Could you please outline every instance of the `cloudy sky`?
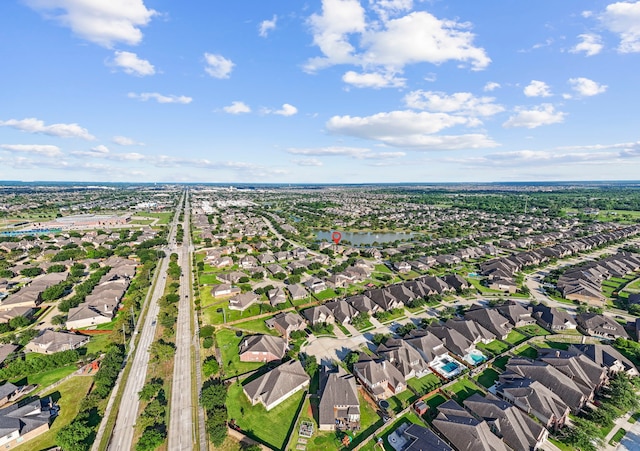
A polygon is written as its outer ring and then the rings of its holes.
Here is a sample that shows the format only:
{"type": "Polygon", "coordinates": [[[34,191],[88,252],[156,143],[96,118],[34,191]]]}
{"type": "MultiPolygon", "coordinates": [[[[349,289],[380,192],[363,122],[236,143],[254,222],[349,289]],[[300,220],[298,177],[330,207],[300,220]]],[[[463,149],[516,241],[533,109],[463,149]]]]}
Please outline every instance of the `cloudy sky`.
{"type": "Polygon", "coordinates": [[[637,180],[640,166],[640,1],[542,0],[445,1],[441,0],[194,0],[3,0],[0,6],[0,178],[6,180],[137,181],[320,183],[558,180],[637,180]]]}

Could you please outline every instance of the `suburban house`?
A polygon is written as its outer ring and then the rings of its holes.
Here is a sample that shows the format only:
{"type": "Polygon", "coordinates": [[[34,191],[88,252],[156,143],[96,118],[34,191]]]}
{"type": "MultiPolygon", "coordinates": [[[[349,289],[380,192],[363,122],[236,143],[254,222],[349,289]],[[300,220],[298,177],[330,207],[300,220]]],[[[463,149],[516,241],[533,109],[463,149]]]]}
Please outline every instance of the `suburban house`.
{"type": "Polygon", "coordinates": [[[385,343],[379,345],[375,352],[386,359],[397,368],[406,380],[415,377],[421,377],[430,372],[428,365],[422,357],[419,351],[418,351],[402,339],[388,338],[385,343]]]}
{"type": "Polygon", "coordinates": [[[425,362],[429,365],[440,356],[445,356],[449,353],[443,342],[436,336],[432,333],[428,331],[418,329],[414,329],[405,337],[405,341],[416,349],[421,355],[425,362]]]}
{"type": "Polygon", "coordinates": [[[490,393],[485,398],[476,392],[462,403],[466,408],[489,424],[491,430],[497,433],[509,447],[515,450],[536,450],[546,442],[548,435],[548,430],[540,424],[532,419],[524,412],[508,402],[500,399],[490,393]]]}
{"type": "Polygon", "coordinates": [[[88,343],[90,339],[88,336],[73,334],[74,333],[57,332],[47,329],[37,337],[30,341],[25,347],[29,351],[44,354],[50,354],[61,351],[76,349],[88,343]]]}
{"type": "Polygon", "coordinates": [[[572,352],[582,353],[600,366],[607,368],[609,376],[620,372],[624,372],[631,377],[640,375],[635,365],[618,351],[610,345],[596,344],[571,344],[568,350],[572,352]]]}
{"type": "Polygon", "coordinates": [[[377,399],[385,399],[395,395],[403,391],[407,388],[406,380],[397,368],[385,360],[375,360],[361,352],[358,362],[354,364],[354,368],[353,372],[369,392],[377,399]]]}
{"type": "Polygon", "coordinates": [[[487,309],[480,306],[473,306],[464,316],[465,319],[475,321],[494,334],[499,339],[503,340],[507,338],[513,327],[510,323],[509,320],[493,309],[487,309]]]}
{"type": "Polygon", "coordinates": [[[102,311],[97,308],[84,303],[83,303],[75,307],[70,309],[67,315],[65,326],[68,330],[77,329],[94,326],[112,321],[113,317],[113,311],[102,311]]]}
{"type": "Polygon", "coordinates": [[[333,301],[327,302],[323,305],[332,313],[336,323],[343,324],[351,323],[352,318],[358,314],[359,312],[354,308],[345,300],[341,300],[337,301],[333,301]]]}
{"type": "Polygon", "coordinates": [[[265,321],[266,326],[271,329],[275,329],[287,339],[292,331],[303,330],[306,328],[306,323],[302,317],[299,314],[290,312],[282,312],[277,314],[273,317],[265,321]]]}
{"type": "Polygon", "coordinates": [[[464,278],[457,274],[450,274],[443,277],[444,282],[448,284],[449,286],[453,288],[458,292],[468,289],[471,287],[470,283],[465,280],[464,278]]]}
{"type": "Polygon", "coordinates": [[[444,325],[449,328],[457,330],[457,331],[474,344],[482,343],[486,344],[496,339],[496,336],[477,322],[470,320],[459,320],[449,319],[444,325]]]}
{"type": "Polygon", "coordinates": [[[463,357],[475,349],[475,345],[456,330],[444,326],[432,325],[427,328],[427,330],[441,340],[445,347],[451,352],[461,357],[463,357]]]}
{"type": "Polygon", "coordinates": [[[403,273],[407,273],[411,271],[411,265],[408,263],[403,261],[401,262],[397,262],[393,264],[393,268],[398,272],[403,273]]]}
{"type": "Polygon", "coordinates": [[[214,285],[211,291],[212,296],[215,298],[235,295],[241,293],[241,289],[239,287],[233,286],[230,284],[224,283],[222,284],[214,285]]]}
{"type": "Polygon", "coordinates": [[[268,362],[282,359],[286,352],[288,346],[286,340],[281,337],[266,335],[253,335],[244,338],[239,345],[239,357],[241,362],[268,362]]]}
{"type": "Polygon", "coordinates": [[[321,396],[319,406],[319,430],[360,430],[360,414],[359,399],[354,376],[345,372],[339,365],[336,372],[324,366],[320,376],[321,396]]]}
{"type": "Polygon", "coordinates": [[[372,315],[377,312],[381,310],[380,306],[372,301],[370,298],[365,295],[355,295],[357,296],[352,296],[346,299],[358,312],[367,314],[368,315],[372,315]]]}
{"type": "Polygon", "coordinates": [[[12,400],[15,395],[19,393],[20,389],[19,387],[7,381],[4,384],[0,385],[0,407],[6,404],[12,400]]]}
{"type": "Polygon", "coordinates": [[[625,338],[629,338],[628,335],[623,326],[613,319],[607,316],[600,314],[585,312],[577,315],[576,320],[579,330],[584,334],[603,338],[613,340],[619,337],[625,338]]]}
{"type": "Polygon", "coordinates": [[[57,413],[57,408],[54,408],[51,398],[46,398],[36,399],[25,404],[21,403],[16,403],[4,408],[0,409],[0,434],[2,434],[0,441],[0,446],[4,449],[10,449],[22,444],[49,430],[51,422],[57,413]]]}
{"type": "Polygon", "coordinates": [[[319,293],[324,290],[328,288],[327,287],[324,281],[316,277],[311,277],[311,278],[304,282],[305,287],[311,292],[315,294],[319,293]]]}
{"type": "Polygon", "coordinates": [[[587,402],[592,400],[594,396],[595,388],[586,386],[582,383],[572,379],[557,368],[545,362],[537,361],[533,361],[523,358],[511,358],[506,367],[506,371],[500,375],[500,381],[504,382],[516,379],[530,379],[535,380],[547,387],[552,391],[576,414],[580,411],[587,402]]]}
{"type": "Polygon", "coordinates": [[[564,426],[571,409],[555,392],[551,390],[539,381],[527,378],[514,378],[507,381],[505,380],[496,386],[496,393],[500,398],[508,401],[530,415],[532,415],[536,418],[548,429],[552,429],[556,430],[564,426]]]}
{"type": "Polygon", "coordinates": [[[576,329],[577,324],[574,318],[564,310],[552,307],[549,307],[543,304],[539,304],[532,307],[532,316],[538,323],[541,326],[548,330],[555,331],[560,331],[570,329],[576,329]]]}
{"type": "Polygon", "coordinates": [[[438,413],[437,417],[432,422],[433,426],[458,450],[473,451],[509,451],[509,448],[495,435],[491,431],[489,425],[484,421],[479,420],[461,406],[455,400],[449,400],[437,407],[438,413]]]}
{"type": "Polygon", "coordinates": [[[573,380],[597,391],[608,382],[607,369],[582,353],[574,351],[566,351],[551,349],[541,349],[538,356],[538,360],[549,364],[556,368],[561,372],[573,380]]]}
{"type": "Polygon", "coordinates": [[[258,403],[262,403],[268,411],[276,406],[297,392],[308,386],[310,381],[309,377],[298,360],[291,360],[282,364],[270,371],[255,379],[243,386],[243,391],[253,405],[258,403]]]}
{"type": "Polygon", "coordinates": [[[324,305],[320,305],[304,310],[302,313],[307,320],[312,326],[323,323],[330,324],[335,323],[335,319],[331,310],[324,305]]]}
{"type": "Polygon", "coordinates": [[[255,303],[259,301],[259,296],[252,292],[248,292],[239,294],[229,299],[229,309],[243,311],[255,303]]]}
{"type": "Polygon", "coordinates": [[[292,284],[294,285],[289,285],[288,284],[287,289],[289,292],[293,301],[303,299],[308,296],[308,293],[306,289],[302,285],[298,284],[292,284]]]}
{"type": "Polygon", "coordinates": [[[513,327],[521,327],[532,324],[535,324],[536,321],[531,312],[515,301],[513,301],[496,308],[498,312],[508,319],[513,327]]]}
{"type": "Polygon", "coordinates": [[[275,306],[279,304],[286,303],[287,299],[285,291],[280,287],[278,287],[268,291],[268,296],[271,306],[275,306]]]}

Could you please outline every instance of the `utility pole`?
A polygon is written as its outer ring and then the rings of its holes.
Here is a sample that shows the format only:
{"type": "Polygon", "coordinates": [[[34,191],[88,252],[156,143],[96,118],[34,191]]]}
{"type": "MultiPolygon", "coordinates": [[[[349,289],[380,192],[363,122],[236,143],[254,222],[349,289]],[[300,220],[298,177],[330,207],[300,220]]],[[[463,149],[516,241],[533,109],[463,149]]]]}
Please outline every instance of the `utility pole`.
{"type": "Polygon", "coordinates": [[[135,328],[135,312],[134,314],[133,306],[131,306],[132,323],[132,327],[135,328]]]}

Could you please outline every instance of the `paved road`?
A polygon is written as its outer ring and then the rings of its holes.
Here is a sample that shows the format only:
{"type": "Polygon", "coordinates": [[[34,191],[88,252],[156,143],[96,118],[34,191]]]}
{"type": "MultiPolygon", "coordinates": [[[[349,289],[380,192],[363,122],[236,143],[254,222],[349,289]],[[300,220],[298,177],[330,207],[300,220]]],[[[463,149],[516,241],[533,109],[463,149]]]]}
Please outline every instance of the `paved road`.
{"type": "Polygon", "coordinates": [[[168,433],[168,451],[189,450],[194,449],[195,437],[195,426],[193,419],[191,356],[191,345],[192,341],[191,328],[191,287],[190,282],[191,274],[190,239],[189,226],[190,216],[188,199],[186,199],[184,214],[184,242],[177,247],[178,263],[182,269],[182,274],[180,282],[180,297],[176,333],[176,352],[174,360],[174,369],[171,399],[171,408],[168,433]]]}
{"type": "MultiPolygon", "coordinates": [[[[164,294],[169,258],[163,258],[158,269],[159,277],[153,291],[144,324],[139,332],[140,336],[136,349],[130,350],[129,359],[133,354],[133,360],[130,372],[126,381],[115,425],[108,448],[110,450],[119,451],[132,449],[134,429],[138,414],[139,406],[138,392],[142,389],[146,378],[149,355],[149,348],[154,339],[156,326],[156,322],[159,311],[158,299],[164,294]]],[[[175,242],[177,214],[172,223],[169,238],[169,243],[175,242]]],[[[181,202],[178,211],[183,206],[181,202]]],[[[114,391],[119,388],[115,386],[114,391]]]]}

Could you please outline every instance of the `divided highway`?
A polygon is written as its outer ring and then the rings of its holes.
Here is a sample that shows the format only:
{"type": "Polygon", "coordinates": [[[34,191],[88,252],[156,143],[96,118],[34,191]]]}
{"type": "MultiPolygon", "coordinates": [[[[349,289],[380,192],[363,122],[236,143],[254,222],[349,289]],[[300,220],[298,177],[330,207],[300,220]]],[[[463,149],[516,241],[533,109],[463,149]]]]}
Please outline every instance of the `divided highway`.
{"type": "Polygon", "coordinates": [[[187,195],[184,208],[184,242],[175,249],[178,255],[178,263],[182,269],[182,274],[180,284],[180,297],[176,333],[176,352],[174,360],[174,371],[170,406],[171,408],[168,433],[168,451],[190,450],[195,448],[196,438],[195,423],[193,419],[193,413],[191,351],[192,338],[191,333],[191,248],[190,225],[190,209],[187,195]]]}

